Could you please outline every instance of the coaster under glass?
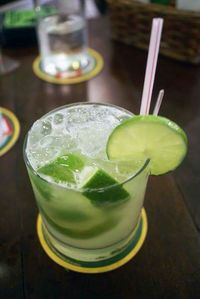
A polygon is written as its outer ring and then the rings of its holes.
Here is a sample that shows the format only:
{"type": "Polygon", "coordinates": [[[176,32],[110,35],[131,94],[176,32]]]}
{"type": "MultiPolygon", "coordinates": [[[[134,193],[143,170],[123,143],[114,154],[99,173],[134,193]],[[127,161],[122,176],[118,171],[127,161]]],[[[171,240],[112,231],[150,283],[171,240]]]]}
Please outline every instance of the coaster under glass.
{"type": "Polygon", "coordinates": [[[40,243],[47,255],[56,263],[65,268],[76,272],[87,273],[99,273],[111,271],[120,267],[132,259],[137,253],[141,248],[143,244],[146,237],[147,231],[148,226],[146,213],[144,209],[142,209],[141,216],[137,226],[128,243],[126,247],[121,251],[112,257],[110,258],[98,261],[83,261],[74,259],[64,256],[55,249],[46,237],[44,231],[44,227],[42,223],[42,219],[40,215],[38,215],[37,224],[37,232],[40,243]]]}
{"type": "Polygon", "coordinates": [[[83,69],[75,68],[70,74],[65,72],[59,72],[55,74],[50,74],[44,71],[42,65],[41,57],[40,56],[35,59],[33,63],[33,70],[36,76],[45,81],[50,83],[61,84],[73,84],[83,82],[88,80],[94,77],[102,70],[103,66],[103,59],[101,55],[96,51],[92,49],[88,49],[88,64],[83,69]]]}

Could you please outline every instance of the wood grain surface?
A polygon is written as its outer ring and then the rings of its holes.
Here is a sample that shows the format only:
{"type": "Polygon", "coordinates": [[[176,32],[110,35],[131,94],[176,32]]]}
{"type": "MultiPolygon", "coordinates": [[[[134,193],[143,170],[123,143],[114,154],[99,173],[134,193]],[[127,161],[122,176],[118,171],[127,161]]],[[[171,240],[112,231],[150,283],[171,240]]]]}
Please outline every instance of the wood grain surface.
{"type": "Polygon", "coordinates": [[[157,177],[151,177],[148,185],[145,202],[149,226],[148,235],[143,247],[136,257],[127,264],[116,270],[105,274],[91,275],[68,272],[50,260],[40,246],[36,233],[36,222],[37,210],[33,194],[23,160],[22,148],[25,135],[33,122],[45,113],[58,106],[79,101],[92,101],[115,104],[123,107],[135,113],[139,112],[147,53],[111,40],[107,19],[101,18],[89,22],[90,37],[89,42],[91,47],[97,50],[103,55],[105,62],[103,71],[96,77],[87,82],[79,84],[58,86],[43,82],[32,73],[32,63],[37,54],[37,48],[13,49],[5,51],[11,56],[18,59],[21,65],[16,71],[7,75],[0,77],[0,105],[13,111],[19,119],[21,126],[21,133],[17,144],[6,154],[0,158],[0,298],[5,299],[57,299],[147,299],[200,299],[200,154],[199,132],[200,128],[200,68],[177,62],[160,56],[158,65],[152,103],[152,108],[160,88],[165,88],[165,97],[160,114],[169,118],[179,123],[189,136],[189,152],[183,164],[173,173],[157,177]]]}

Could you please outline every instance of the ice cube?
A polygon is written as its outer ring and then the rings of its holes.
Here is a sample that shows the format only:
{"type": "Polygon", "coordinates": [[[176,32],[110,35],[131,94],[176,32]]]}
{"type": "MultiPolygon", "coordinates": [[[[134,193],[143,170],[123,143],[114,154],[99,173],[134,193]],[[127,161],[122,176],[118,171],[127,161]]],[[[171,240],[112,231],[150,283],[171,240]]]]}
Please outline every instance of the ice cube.
{"type": "Polygon", "coordinates": [[[52,131],[52,126],[50,122],[48,121],[44,121],[42,122],[41,133],[43,135],[49,135],[52,131]]]}

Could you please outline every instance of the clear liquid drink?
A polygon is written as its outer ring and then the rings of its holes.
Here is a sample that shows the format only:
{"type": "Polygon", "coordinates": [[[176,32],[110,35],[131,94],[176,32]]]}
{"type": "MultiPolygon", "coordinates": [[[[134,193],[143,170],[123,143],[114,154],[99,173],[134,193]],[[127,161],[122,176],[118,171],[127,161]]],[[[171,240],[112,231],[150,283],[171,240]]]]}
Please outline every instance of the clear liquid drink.
{"type": "Polygon", "coordinates": [[[48,74],[59,78],[68,77],[75,77],[90,71],[94,65],[92,60],[88,53],[87,28],[86,20],[84,14],[84,10],[81,5],[81,1],[63,1],[59,0],[52,3],[55,5],[48,6],[49,14],[51,15],[45,17],[38,13],[38,36],[41,59],[41,67],[44,72],[48,74]]]}

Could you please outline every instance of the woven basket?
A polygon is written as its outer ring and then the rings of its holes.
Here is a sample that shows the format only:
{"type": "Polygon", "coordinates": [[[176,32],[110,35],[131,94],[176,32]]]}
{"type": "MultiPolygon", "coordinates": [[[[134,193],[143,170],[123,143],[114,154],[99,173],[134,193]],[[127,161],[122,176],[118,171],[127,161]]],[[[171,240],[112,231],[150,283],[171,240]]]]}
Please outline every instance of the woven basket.
{"type": "Polygon", "coordinates": [[[117,40],[144,49],[148,49],[149,42],[152,19],[154,17],[164,17],[164,27],[162,36],[160,52],[164,55],[181,61],[184,61],[196,64],[200,63],[200,13],[181,10],[177,10],[176,8],[153,4],[147,4],[139,2],[135,0],[108,0],[109,9],[109,13],[111,21],[112,33],[112,37],[117,40]]]}

